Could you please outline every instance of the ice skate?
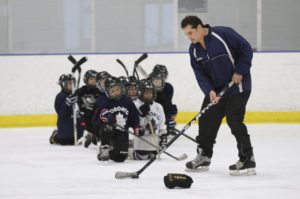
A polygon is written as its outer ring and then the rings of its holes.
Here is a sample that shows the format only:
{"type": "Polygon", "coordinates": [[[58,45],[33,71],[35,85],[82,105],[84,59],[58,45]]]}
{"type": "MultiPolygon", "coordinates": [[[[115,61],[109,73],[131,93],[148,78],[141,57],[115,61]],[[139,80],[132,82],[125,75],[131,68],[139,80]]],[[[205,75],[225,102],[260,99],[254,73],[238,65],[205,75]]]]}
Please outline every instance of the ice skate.
{"type": "Polygon", "coordinates": [[[202,153],[202,149],[198,148],[198,150],[199,154],[192,160],[186,163],[186,171],[192,172],[196,172],[207,171],[209,170],[209,166],[211,162],[211,159],[208,157],[203,154],[205,153],[202,153]]]}
{"type": "Polygon", "coordinates": [[[256,164],[255,160],[253,156],[249,157],[251,158],[248,158],[244,161],[240,161],[240,160],[236,163],[230,166],[229,165],[230,175],[237,176],[245,176],[256,175],[256,171],[255,170],[256,164]]]}
{"type": "Polygon", "coordinates": [[[49,140],[50,144],[57,144],[57,132],[58,134],[57,129],[56,131],[55,129],[51,135],[49,140]]]}
{"type": "Polygon", "coordinates": [[[105,146],[100,146],[99,149],[99,153],[98,151],[97,157],[99,161],[108,161],[109,159],[109,146],[107,145],[103,145],[105,146]]]}

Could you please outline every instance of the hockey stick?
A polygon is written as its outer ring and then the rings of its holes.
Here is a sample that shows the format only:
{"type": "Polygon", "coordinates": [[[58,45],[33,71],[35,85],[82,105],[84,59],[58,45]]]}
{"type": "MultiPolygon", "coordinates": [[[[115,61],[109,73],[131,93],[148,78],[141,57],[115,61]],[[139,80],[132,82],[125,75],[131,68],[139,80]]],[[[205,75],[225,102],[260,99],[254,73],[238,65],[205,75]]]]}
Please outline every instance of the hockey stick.
{"type": "Polygon", "coordinates": [[[149,76],[147,72],[141,67],[143,66],[137,65],[136,70],[137,68],[137,71],[141,73],[144,77],[144,78],[148,78],[149,76]]]}
{"type": "MultiPolygon", "coordinates": [[[[150,133],[153,140],[153,143],[157,143],[157,142],[154,132],[152,124],[150,120],[150,117],[148,113],[147,116],[148,117],[146,117],[148,121],[148,124],[150,129],[150,133]]],[[[154,147],[159,150],[159,147],[157,146],[158,147],[154,147]]],[[[157,158],[160,160],[160,157],[157,158]]]]}
{"type": "MultiPolygon", "coordinates": [[[[147,140],[143,138],[138,136],[131,131],[129,130],[124,130],[130,134],[134,135],[136,137],[149,145],[157,149],[157,150],[161,150],[161,148],[153,144],[147,140]]],[[[162,153],[164,153],[169,156],[173,158],[178,161],[184,160],[188,157],[185,153],[178,157],[174,156],[171,154],[165,151],[162,153]]],[[[125,129],[118,125],[117,126],[123,129],[125,129]]]]}
{"type": "MultiPolygon", "coordinates": [[[[198,142],[193,138],[189,136],[184,133],[182,135],[185,137],[198,144],[198,142]]],[[[175,128],[175,130],[177,133],[181,133],[179,132],[181,131],[175,128]]]]}
{"type": "Polygon", "coordinates": [[[139,76],[136,69],[139,64],[140,63],[149,56],[146,54],[148,53],[144,53],[140,58],[135,61],[134,66],[133,72],[133,76],[136,75],[138,82],[140,80],[139,77],[139,76]]]}
{"type": "Polygon", "coordinates": [[[73,56],[71,55],[69,55],[68,58],[74,65],[72,69],[72,74],[76,75],[75,74],[75,72],[78,71],[78,78],[76,88],[78,89],[80,83],[81,71],[81,65],[87,61],[87,58],[85,57],[82,58],[77,62],[73,56]]]}
{"type": "Polygon", "coordinates": [[[129,74],[127,69],[123,62],[121,60],[117,59],[116,61],[123,67],[125,71],[128,78],[129,80],[129,74]]]}
{"type": "MultiPolygon", "coordinates": [[[[167,148],[177,140],[192,124],[194,122],[199,119],[202,115],[214,105],[217,103],[214,101],[213,101],[210,103],[203,109],[187,124],[185,126],[180,132],[167,143],[167,145],[158,152],[157,155],[150,159],[142,168],[135,172],[116,172],[115,177],[116,179],[131,178],[139,178],[139,175],[154,162],[157,158],[157,156],[164,152],[167,148]]],[[[221,97],[222,97],[226,91],[234,85],[234,82],[232,81],[216,96],[221,97]]]]}
{"type": "MultiPolygon", "coordinates": [[[[75,90],[77,90],[79,86],[81,73],[81,65],[87,61],[87,58],[85,57],[82,58],[77,62],[75,58],[71,55],[68,56],[69,61],[73,63],[75,65],[72,68],[72,77],[76,78],[75,77],[75,73],[77,70],[79,74],[78,77],[77,85],[76,86],[74,82],[72,82],[72,94],[76,93],[75,92],[75,90]]],[[[77,116],[78,106],[75,104],[74,103],[72,107],[73,109],[73,120],[74,138],[74,145],[77,145],[77,116]]]]}
{"type": "Polygon", "coordinates": [[[68,60],[74,64],[74,66],[77,62],[75,58],[71,55],[69,55],[68,58],[68,60]]]}

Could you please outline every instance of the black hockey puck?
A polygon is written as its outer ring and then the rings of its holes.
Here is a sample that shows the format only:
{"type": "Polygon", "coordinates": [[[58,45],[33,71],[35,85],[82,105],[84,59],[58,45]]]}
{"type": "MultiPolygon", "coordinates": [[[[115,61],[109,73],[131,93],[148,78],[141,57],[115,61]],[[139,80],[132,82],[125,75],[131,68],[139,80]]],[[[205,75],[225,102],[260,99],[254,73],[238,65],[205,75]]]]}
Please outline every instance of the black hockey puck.
{"type": "Polygon", "coordinates": [[[137,175],[133,175],[132,178],[134,179],[138,179],[140,177],[137,175]]]}

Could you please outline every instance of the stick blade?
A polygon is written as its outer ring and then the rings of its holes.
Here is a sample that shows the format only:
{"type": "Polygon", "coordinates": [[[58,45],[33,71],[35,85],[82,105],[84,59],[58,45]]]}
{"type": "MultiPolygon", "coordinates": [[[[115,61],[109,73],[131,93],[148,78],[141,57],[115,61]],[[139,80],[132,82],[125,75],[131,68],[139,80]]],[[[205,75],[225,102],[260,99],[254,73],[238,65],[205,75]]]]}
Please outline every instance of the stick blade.
{"type": "Polygon", "coordinates": [[[130,172],[132,173],[126,172],[116,172],[115,177],[117,179],[133,178],[139,178],[138,174],[136,173],[138,172],[130,172]]]}
{"type": "Polygon", "coordinates": [[[183,154],[180,156],[178,158],[179,161],[184,160],[188,158],[187,154],[183,153],[185,154],[183,154]]]}

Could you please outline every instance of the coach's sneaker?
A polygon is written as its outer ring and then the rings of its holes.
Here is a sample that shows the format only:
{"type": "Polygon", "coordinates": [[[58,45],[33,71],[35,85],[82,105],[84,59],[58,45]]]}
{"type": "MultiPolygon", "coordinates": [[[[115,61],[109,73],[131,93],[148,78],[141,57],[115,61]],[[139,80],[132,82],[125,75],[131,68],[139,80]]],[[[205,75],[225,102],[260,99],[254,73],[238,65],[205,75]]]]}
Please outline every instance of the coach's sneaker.
{"type": "Polygon", "coordinates": [[[57,132],[58,134],[57,130],[54,130],[49,139],[50,144],[57,144],[58,143],[57,140],[57,132]]]}
{"type": "Polygon", "coordinates": [[[100,146],[97,157],[99,161],[108,161],[109,159],[109,145],[102,145],[104,146],[100,146]]]}
{"type": "Polygon", "coordinates": [[[211,159],[209,157],[205,156],[205,154],[201,148],[198,148],[198,152],[199,152],[196,157],[192,160],[186,163],[186,171],[207,171],[209,170],[209,166],[211,162],[211,159]]]}
{"type": "Polygon", "coordinates": [[[247,158],[243,161],[240,160],[236,163],[230,166],[229,165],[230,175],[238,176],[247,175],[256,175],[255,166],[256,168],[256,163],[254,157],[254,156],[249,157],[251,158],[247,158]]]}

